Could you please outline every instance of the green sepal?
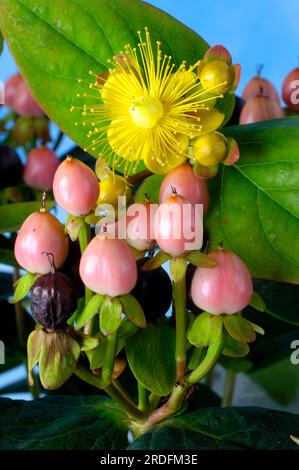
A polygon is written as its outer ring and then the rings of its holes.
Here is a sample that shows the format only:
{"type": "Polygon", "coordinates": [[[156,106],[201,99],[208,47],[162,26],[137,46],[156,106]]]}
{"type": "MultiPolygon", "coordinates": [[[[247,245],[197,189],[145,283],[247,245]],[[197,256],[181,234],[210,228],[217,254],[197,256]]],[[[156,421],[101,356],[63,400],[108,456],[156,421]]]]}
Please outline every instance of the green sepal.
{"type": "Polygon", "coordinates": [[[28,375],[28,382],[30,386],[33,386],[34,382],[32,374],[32,371],[39,361],[40,353],[42,344],[44,341],[47,333],[38,325],[37,325],[36,329],[30,333],[27,342],[27,353],[28,375]]]}
{"type": "Polygon", "coordinates": [[[101,307],[100,314],[100,328],[102,332],[106,337],[114,333],[120,327],[122,319],[122,306],[119,298],[113,298],[106,297],[101,307]]]}
{"type": "Polygon", "coordinates": [[[75,326],[77,319],[79,319],[85,307],[85,297],[81,297],[78,301],[76,310],[74,312],[71,316],[67,321],[67,324],[70,326],[75,326]]]}
{"type": "Polygon", "coordinates": [[[255,309],[261,312],[265,312],[266,310],[266,304],[263,298],[255,291],[254,291],[250,300],[249,305],[255,309]]]}
{"type": "Polygon", "coordinates": [[[186,273],[187,266],[187,262],[185,258],[181,257],[176,257],[178,258],[172,258],[170,261],[170,272],[173,282],[180,282],[184,277],[186,273]]]}
{"type": "Polygon", "coordinates": [[[90,213],[92,214],[89,214],[84,218],[85,222],[89,225],[96,225],[99,221],[102,218],[95,215],[96,214],[90,213]]]}
{"type": "MultiPolygon", "coordinates": [[[[98,340],[98,345],[93,349],[92,349],[85,351],[86,354],[90,364],[90,369],[97,369],[102,368],[104,361],[106,349],[107,342],[107,338],[106,337],[101,335],[97,338],[98,340]]],[[[123,348],[124,346],[124,338],[119,338],[118,336],[116,350],[116,355],[118,355],[123,348]]],[[[118,331],[118,335],[119,337],[119,333],[118,331]]]]}
{"type": "Polygon", "coordinates": [[[102,305],[104,302],[106,298],[104,295],[96,294],[89,301],[86,305],[81,313],[76,317],[75,321],[76,325],[76,329],[79,329],[83,327],[85,323],[91,319],[97,314],[100,312],[102,305]]]}
{"type": "Polygon", "coordinates": [[[133,335],[138,331],[138,327],[129,320],[128,317],[124,317],[122,320],[120,327],[119,326],[118,336],[119,340],[121,338],[126,339],[133,335]]]}
{"type": "Polygon", "coordinates": [[[39,356],[39,372],[41,383],[45,389],[53,390],[58,388],[70,378],[74,371],[80,354],[80,346],[78,342],[64,330],[45,334],[41,343],[40,355],[39,356]]]}
{"type": "Polygon", "coordinates": [[[200,363],[201,363],[205,356],[207,351],[207,348],[205,347],[200,347],[198,348],[194,348],[191,354],[190,361],[189,359],[188,366],[188,370],[193,370],[197,368],[200,363]]]}
{"type": "Polygon", "coordinates": [[[251,322],[249,322],[256,333],[263,335],[265,335],[265,330],[260,326],[250,321],[251,322]]]}
{"type": "Polygon", "coordinates": [[[189,253],[186,255],[186,259],[192,264],[198,267],[211,268],[215,267],[217,264],[217,262],[207,255],[198,250],[199,251],[194,251],[189,253]]]}
{"type": "Polygon", "coordinates": [[[28,293],[33,285],[36,279],[42,275],[38,274],[33,274],[28,272],[23,276],[17,280],[15,284],[14,283],[15,290],[13,298],[13,299],[9,302],[13,304],[18,302],[22,300],[28,293]]]}
{"type": "Polygon", "coordinates": [[[159,251],[154,257],[150,259],[145,263],[143,265],[141,269],[141,271],[150,271],[155,269],[159,267],[171,259],[171,256],[168,254],[162,251],[159,251]]]}
{"type": "Polygon", "coordinates": [[[77,332],[76,333],[76,339],[80,345],[81,351],[86,351],[91,350],[97,347],[99,343],[99,339],[100,338],[87,335],[77,332]]]}
{"type": "Polygon", "coordinates": [[[225,315],[223,318],[224,326],[229,335],[233,337],[236,340],[245,343],[250,343],[256,340],[256,335],[253,327],[249,321],[242,317],[240,313],[232,315],[225,315]]]}
{"type": "Polygon", "coordinates": [[[208,346],[214,342],[218,340],[222,333],[222,328],[223,320],[222,316],[216,315],[212,315],[207,312],[203,312],[192,322],[188,330],[187,337],[190,343],[197,347],[201,347],[208,346]]]}
{"type": "Polygon", "coordinates": [[[146,323],[146,319],[142,308],[139,302],[132,295],[128,294],[126,295],[120,297],[120,298],[122,305],[123,312],[131,322],[140,328],[146,328],[147,324],[146,323]]]}
{"type": "Polygon", "coordinates": [[[243,342],[238,341],[228,334],[226,334],[225,337],[224,344],[223,353],[225,356],[234,357],[242,357],[246,356],[249,352],[250,350],[248,344],[243,342]]]}
{"type": "Polygon", "coordinates": [[[69,214],[65,225],[65,229],[67,233],[72,241],[76,241],[79,237],[80,232],[84,225],[84,221],[82,217],[72,216],[74,215],[69,214]]]}

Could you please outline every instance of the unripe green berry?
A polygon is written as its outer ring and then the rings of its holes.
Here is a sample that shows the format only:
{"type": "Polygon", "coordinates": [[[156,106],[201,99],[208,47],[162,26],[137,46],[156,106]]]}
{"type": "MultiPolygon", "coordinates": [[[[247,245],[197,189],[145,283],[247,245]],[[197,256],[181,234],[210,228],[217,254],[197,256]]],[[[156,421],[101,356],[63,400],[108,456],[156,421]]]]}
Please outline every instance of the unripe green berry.
{"type": "Polygon", "coordinates": [[[203,88],[208,91],[216,95],[222,94],[227,91],[232,84],[234,79],[234,69],[230,65],[225,62],[221,60],[215,60],[208,63],[200,70],[199,75],[200,81],[203,88]]]}
{"type": "Polygon", "coordinates": [[[217,132],[213,132],[205,135],[196,139],[193,144],[193,158],[202,165],[207,167],[214,166],[218,165],[225,157],[227,152],[227,146],[225,138],[222,134],[217,132]]]}

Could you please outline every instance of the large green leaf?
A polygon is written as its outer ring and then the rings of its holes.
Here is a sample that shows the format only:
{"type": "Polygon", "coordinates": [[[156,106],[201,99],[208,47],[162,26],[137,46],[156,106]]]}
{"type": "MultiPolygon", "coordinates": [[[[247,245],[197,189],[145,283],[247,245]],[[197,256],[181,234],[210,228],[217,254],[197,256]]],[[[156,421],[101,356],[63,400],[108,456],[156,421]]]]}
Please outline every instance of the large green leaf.
{"type": "Polygon", "coordinates": [[[256,280],[254,284],[255,289],[262,297],[265,301],[266,305],[266,312],[279,319],[290,323],[299,326],[299,286],[286,283],[282,283],[271,281],[256,280]]]}
{"type": "MultiPolygon", "coordinates": [[[[151,33],[153,41],[160,40],[164,52],[171,54],[176,65],[185,60],[189,63],[193,63],[203,56],[208,47],[207,43],[199,36],[167,14],[139,0],[77,0],[73,2],[66,0],[2,0],[0,7],[0,23],[1,29],[22,72],[29,84],[34,95],[51,119],[83,148],[88,146],[87,132],[84,126],[75,126],[75,121],[82,121],[81,111],[69,113],[70,106],[83,106],[82,98],[76,97],[77,93],[89,91],[85,81],[90,81],[89,70],[100,73],[108,69],[107,60],[122,50],[127,43],[137,45],[138,39],[137,32],[147,26],[151,33]],[[78,79],[83,79],[82,83],[78,84],[78,79]]],[[[91,98],[90,103],[94,104],[96,98],[91,98]]],[[[84,98],[84,104],[89,99],[84,98]]]]}
{"type": "Polygon", "coordinates": [[[146,388],[152,392],[160,396],[166,396],[170,393],[175,381],[175,333],[173,329],[167,326],[158,326],[150,323],[146,329],[140,330],[126,341],[126,351],[130,367],[138,381],[146,388]]]}
{"type": "Polygon", "coordinates": [[[212,246],[215,247],[219,241],[223,242],[225,247],[234,250],[246,262],[254,277],[299,283],[299,184],[299,154],[298,150],[299,128],[299,118],[293,117],[274,121],[267,121],[257,124],[227,128],[224,133],[235,138],[239,144],[241,156],[240,161],[233,167],[221,167],[218,177],[210,181],[210,210],[205,220],[212,246]]]}
{"type": "MultiPolygon", "coordinates": [[[[6,204],[0,206],[0,233],[11,232],[17,231],[20,227],[26,218],[32,213],[40,209],[40,202],[22,202],[20,203],[6,204]]],[[[48,209],[53,207],[53,201],[47,201],[46,205],[48,209]]]]}
{"type": "Polygon", "coordinates": [[[290,439],[290,435],[297,435],[299,427],[299,415],[268,409],[244,407],[232,407],[230,408],[206,408],[169,420],[163,427],[158,427],[142,436],[130,445],[129,449],[140,450],[231,450],[276,450],[299,449],[297,445],[290,439]]]}
{"type": "Polygon", "coordinates": [[[18,400],[0,399],[0,450],[7,450],[90,450],[102,450],[125,449],[127,444],[127,431],[122,423],[124,416],[110,400],[100,396],[81,397],[75,396],[51,396],[32,402],[18,400]]]}
{"type": "Polygon", "coordinates": [[[0,31],[0,55],[2,53],[3,47],[3,37],[0,31]]]}

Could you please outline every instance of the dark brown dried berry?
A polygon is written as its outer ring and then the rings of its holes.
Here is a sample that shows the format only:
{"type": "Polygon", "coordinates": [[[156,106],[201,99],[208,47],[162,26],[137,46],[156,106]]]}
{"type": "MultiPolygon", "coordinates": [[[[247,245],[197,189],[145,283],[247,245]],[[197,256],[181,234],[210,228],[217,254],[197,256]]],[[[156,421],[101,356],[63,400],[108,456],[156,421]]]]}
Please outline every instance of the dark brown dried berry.
{"type": "Polygon", "coordinates": [[[23,166],[19,157],[17,153],[13,148],[8,145],[4,144],[0,144],[0,189],[16,185],[22,181],[23,166]]]}
{"type": "Polygon", "coordinates": [[[58,330],[66,327],[67,326],[66,322],[76,307],[76,296],[71,282],[67,276],[59,272],[54,272],[42,276],[38,278],[33,285],[31,293],[31,297],[30,306],[32,315],[36,322],[40,324],[44,327],[51,330],[58,330]]]}
{"type": "Polygon", "coordinates": [[[161,267],[155,269],[150,271],[141,271],[141,268],[146,261],[151,258],[145,257],[137,261],[138,272],[138,276],[136,285],[132,291],[131,294],[138,300],[144,311],[147,321],[154,321],[163,316],[168,310],[171,304],[172,298],[172,286],[171,281],[166,271],[161,267]]]}

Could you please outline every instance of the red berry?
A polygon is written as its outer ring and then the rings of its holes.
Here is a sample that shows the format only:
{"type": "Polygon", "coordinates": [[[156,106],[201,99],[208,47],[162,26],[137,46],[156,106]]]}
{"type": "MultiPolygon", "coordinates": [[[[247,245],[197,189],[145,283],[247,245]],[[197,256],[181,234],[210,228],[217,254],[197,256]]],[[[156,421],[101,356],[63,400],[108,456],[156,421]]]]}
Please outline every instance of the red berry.
{"type": "Polygon", "coordinates": [[[241,112],[240,117],[240,124],[248,124],[261,121],[280,118],[284,117],[284,111],[277,102],[262,94],[261,94],[248,100],[245,104],[241,112]]]}
{"type": "Polygon", "coordinates": [[[82,280],[87,287],[96,293],[113,297],[129,293],[135,286],[137,279],[137,271],[136,262],[129,247],[125,241],[112,237],[112,235],[107,233],[102,233],[94,238],[89,244],[83,253],[80,264],[80,275],[82,280]]]}
{"type": "Polygon", "coordinates": [[[67,157],[59,166],[55,174],[53,184],[53,190],[54,196],[58,204],[69,213],[75,216],[80,216],[88,213],[95,207],[99,194],[99,183],[95,174],[89,167],[80,161],[71,157],[67,157]]]}
{"type": "Polygon", "coordinates": [[[206,212],[208,207],[208,189],[205,181],[196,177],[190,164],[186,163],[180,165],[170,172],[164,179],[160,188],[159,201],[160,204],[166,201],[168,197],[172,194],[172,188],[175,188],[176,192],[187,199],[191,204],[203,204],[203,211],[206,212]]]}
{"type": "Polygon", "coordinates": [[[192,279],[191,294],[194,303],[201,309],[215,315],[222,314],[233,314],[238,312],[245,308],[249,303],[253,292],[252,280],[248,269],[241,259],[231,251],[217,250],[208,255],[218,263],[215,268],[197,268],[192,279]]]}
{"type": "Polygon", "coordinates": [[[280,101],[278,93],[273,84],[268,80],[257,75],[251,79],[247,84],[243,91],[242,98],[246,101],[259,95],[262,88],[263,94],[280,105],[280,101]]]}
{"type": "Polygon", "coordinates": [[[189,251],[193,250],[200,249],[202,245],[202,220],[201,213],[196,206],[192,204],[184,197],[173,193],[164,203],[162,203],[159,207],[155,215],[154,222],[154,233],[156,241],[160,248],[162,250],[174,257],[178,257],[189,251]]]}
{"type": "Polygon", "coordinates": [[[40,211],[32,214],[24,221],[17,236],[15,243],[14,251],[16,259],[20,266],[32,273],[46,274],[51,272],[51,266],[45,253],[52,253],[55,266],[57,269],[62,265],[68,254],[68,241],[64,231],[63,225],[51,214],[47,212],[40,211]]]}
{"type": "Polygon", "coordinates": [[[22,77],[19,73],[10,77],[5,84],[5,105],[13,109],[14,109],[14,105],[16,98],[16,90],[19,84],[23,81],[22,77]]]}
{"type": "Polygon", "coordinates": [[[44,146],[41,146],[30,151],[28,155],[26,164],[24,169],[23,178],[25,183],[30,187],[44,191],[52,189],[54,176],[57,169],[59,165],[59,160],[56,154],[51,150],[44,146]]]}
{"type": "Polygon", "coordinates": [[[282,96],[284,101],[289,108],[296,111],[299,111],[299,66],[290,72],[286,77],[283,83],[282,90],[282,96]]]}

